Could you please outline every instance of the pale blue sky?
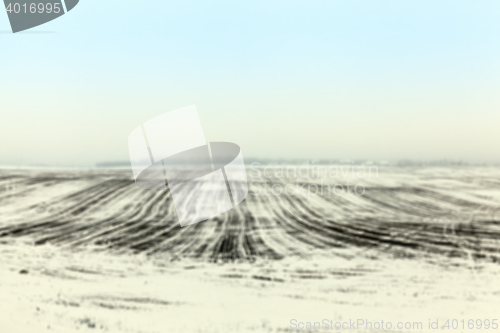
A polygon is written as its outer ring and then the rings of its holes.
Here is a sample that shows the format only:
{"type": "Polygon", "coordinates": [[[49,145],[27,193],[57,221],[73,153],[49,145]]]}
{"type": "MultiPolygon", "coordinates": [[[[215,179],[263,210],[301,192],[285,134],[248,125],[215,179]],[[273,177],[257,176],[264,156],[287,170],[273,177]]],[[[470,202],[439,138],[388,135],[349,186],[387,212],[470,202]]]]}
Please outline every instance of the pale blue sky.
{"type": "Polygon", "coordinates": [[[196,104],[208,141],[233,141],[241,146],[245,157],[375,159],[459,159],[471,161],[500,162],[500,1],[425,1],[419,0],[367,1],[152,1],[82,0],[74,10],[58,19],[23,33],[11,35],[6,12],[0,14],[0,164],[92,165],[97,162],[128,159],[127,136],[136,126],[157,115],[187,105],[196,104]]]}

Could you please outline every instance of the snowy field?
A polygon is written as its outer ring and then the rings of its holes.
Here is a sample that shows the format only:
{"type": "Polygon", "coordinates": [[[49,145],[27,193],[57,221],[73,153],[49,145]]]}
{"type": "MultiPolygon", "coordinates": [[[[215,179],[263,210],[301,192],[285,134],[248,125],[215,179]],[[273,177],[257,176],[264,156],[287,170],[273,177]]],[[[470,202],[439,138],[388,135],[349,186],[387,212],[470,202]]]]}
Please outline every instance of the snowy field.
{"type": "Polygon", "coordinates": [[[248,168],[249,196],[235,209],[205,222],[180,228],[169,191],[144,190],[135,186],[129,170],[96,169],[88,170],[0,169],[0,318],[5,332],[76,331],[138,332],[290,332],[294,331],[329,332],[428,332],[436,331],[477,332],[477,320],[499,321],[498,304],[500,300],[499,268],[500,252],[500,167],[379,167],[371,173],[347,170],[345,166],[328,166],[323,174],[319,167],[300,170],[296,167],[248,168]],[[445,327],[447,319],[459,322],[457,329],[445,327]],[[469,319],[475,319],[473,330],[466,326],[469,319]],[[429,328],[429,321],[438,325],[429,328]]]}

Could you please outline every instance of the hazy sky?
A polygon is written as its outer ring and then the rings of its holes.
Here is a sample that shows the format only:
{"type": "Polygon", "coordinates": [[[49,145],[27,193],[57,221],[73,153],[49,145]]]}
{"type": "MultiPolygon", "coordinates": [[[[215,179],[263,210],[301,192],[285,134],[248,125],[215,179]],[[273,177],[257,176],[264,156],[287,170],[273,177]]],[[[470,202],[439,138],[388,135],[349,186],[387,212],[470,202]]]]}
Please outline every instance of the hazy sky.
{"type": "Polygon", "coordinates": [[[196,104],[208,141],[233,141],[241,146],[245,157],[376,159],[454,159],[500,162],[500,1],[346,0],[308,1],[158,1],[81,0],[79,5],[67,15],[25,33],[11,34],[6,12],[0,14],[0,164],[92,165],[97,162],[128,160],[127,137],[134,128],[154,116],[187,105],[196,104]]]}

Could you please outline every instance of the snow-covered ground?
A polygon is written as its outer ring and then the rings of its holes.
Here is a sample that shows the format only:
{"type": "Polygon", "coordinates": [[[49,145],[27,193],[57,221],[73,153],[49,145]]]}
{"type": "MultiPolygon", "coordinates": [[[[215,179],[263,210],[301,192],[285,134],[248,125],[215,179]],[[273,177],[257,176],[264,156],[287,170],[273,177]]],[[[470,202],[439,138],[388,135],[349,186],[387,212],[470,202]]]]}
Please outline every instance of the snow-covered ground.
{"type": "Polygon", "coordinates": [[[498,321],[499,283],[500,169],[483,167],[379,168],[377,176],[366,177],[339,172],[339,177],[281,176],[278,168],[259,174],[249,169],[250,193],[246,200],[235,209],[214,219],[184,228],[179,227],[169,192],[144,190],[135,186],[127,170],[0,170],[0,318],[4,332],[76,331],[145,332],[287,332],[318,321],[322,327],[312,331],[324,331],[326,323],[372,322],[372,327],[383,320],[385,329],[368,329],[362,325],[329,331],[382,331],[432,332],[428,325],[438,320],[440,329],[458,332],[475,332],[467,327],[468,319],[498,321]],[[329,192],[325,185],[345,185],[347,181],[364,189],[364,194],[329,192]],[[459,321],[458,329],[443,327],[447,319],[459,321]],[[409,323],[415,328],[398,330],[396,325],[409,323]],[[322,194],[309,185],[324,185],[322,194]],[[460,328],[462,318],[467,326],[460,328]]]}

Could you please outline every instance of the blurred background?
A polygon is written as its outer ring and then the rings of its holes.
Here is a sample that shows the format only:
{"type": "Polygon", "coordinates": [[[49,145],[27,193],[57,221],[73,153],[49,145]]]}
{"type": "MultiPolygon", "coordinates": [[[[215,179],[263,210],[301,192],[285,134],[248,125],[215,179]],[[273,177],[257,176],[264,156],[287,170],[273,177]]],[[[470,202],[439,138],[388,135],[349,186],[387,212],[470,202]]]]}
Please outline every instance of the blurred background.
{"type": "Polygon", "coordinates": [[[280,1],[159,1],[137,2],[82,0],[76,9],[56,20],[24,32],[12,35],[6,13],[0,14],[1,79],[0,84],[0,165],[94,166],[98,162],[128,161],[127,138],[132,129],[155,115],[196,103],[207,140],[237,142],[247,158],[414,160],[458,160],[470,163],[499,163],[500,86],[500,2],[491,0],[479,3],[468,1],[280,1]]]}

